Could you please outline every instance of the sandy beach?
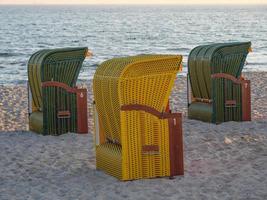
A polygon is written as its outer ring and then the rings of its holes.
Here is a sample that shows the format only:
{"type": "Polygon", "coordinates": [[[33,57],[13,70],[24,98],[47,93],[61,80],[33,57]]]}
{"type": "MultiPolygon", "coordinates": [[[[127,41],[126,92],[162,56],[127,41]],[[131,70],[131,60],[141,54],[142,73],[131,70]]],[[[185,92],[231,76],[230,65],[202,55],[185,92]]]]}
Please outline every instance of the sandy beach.
{"type": "Polygon", "coordinates": [[[83,83],[88,89],[89,134],[81,135],[70,133],[59,136],[42,136],[28,131],[27,88],[25,84],[0,86],[0,200],[21,199],[61,199],[118,200],[122,199],[143,200],[171,199],[188,200],[194,199],[198,200],[217,199],[267,200],[267,76],[267,72],[250,72],[243,75],[251,80],[252,102],[252,122],[229,122],[217,125],[187,119],[186,78],[182,76],[178,76],[171,98],[173,112],[183,112],[183,122],[185,165],[185,175],[177,177],[173,180],[166,178],[121,182],[101,171],[95,170],[95,158],[92,131],[91,82],[83,83]]]}

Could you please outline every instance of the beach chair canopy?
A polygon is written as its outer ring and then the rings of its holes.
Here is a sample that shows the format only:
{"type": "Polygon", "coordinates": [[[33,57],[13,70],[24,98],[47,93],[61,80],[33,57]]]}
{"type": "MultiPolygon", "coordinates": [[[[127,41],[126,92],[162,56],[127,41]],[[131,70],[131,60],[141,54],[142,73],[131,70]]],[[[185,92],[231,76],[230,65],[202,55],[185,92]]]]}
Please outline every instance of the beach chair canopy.
{"type": "MultiPolygon", "coordinates": [[[[241,78],[241,74],[247,55],[251,47],[251,42],[236,42],[234,43],[221,43],[198,46],[190,52],[188,60],[188,72],[193,100],[196,102],[189,107],[189,116],[193,118],[201,119],[205,121],[229,121],[226,119],[222,119],[225,109],[221,106],[220,101],[224,101],[224,97],[234,91],[239,92],[231,87],[240,87],[231,85],[234,83],[230,83],[230,78],[236,80],[241,78]],[[229,82],[227,86],[222,84],[225,80],[229,82]],[[203,104],[203,102],[209,103],[213,102],[213,104],[203,104]],[[224,77],[214,77],[219,75],[224,77]],[[223,86],[224,91],[221,90],[223,86]]],[[[241,117],[236,115],[237,116],[230,117],[229,120],[235,119],[237,120],[241,117]]]]}
{"type": "Polygon", "coordinates": [[[29,85],[31,90],[33,102],[37,110],[42,110],[42,87],[41,83],[47,81],[56,81],[64,83],[70,87],[74,87],[76,83],[77,79],[88,49],[86,46],[82,48],[73,48],[51,49],[47,49],[38,51],[31,56],[28,63],[28,73],[29,85]]]}
{"type": "MultiPolygon", "coordinates": [[[[76,109],[76,100],[74,95],[75,91],[71,88],[75,87],[82,64],[88,51],[87,46],[82,48],[71,48],[51,49],[47,49],[38,51],[31,56],[28,63],[28,73],[29,85],[31,93],[30,98],[32,98],[32,112],[30,116],[30,130],[47,134],[48,132],[52,134],[59,130],[61,125],[57,124],[58,125],[53,124],[51,120],[53,120],[50,115],[57,115],[58,110],[62,109],[66,109],[66,104],[68,100],[68,106],[74,106],[72,110],[76,109]],[[56,86],[58,88],[65,89],[65,93],[62,91],[57,91],[56,86]],[[72,91],[70,95],[64,94],[68,91],[72,91]],[[45,88],[43,84],[49,82],[54,82],[45,85],[45,88]],[[48,131],[48,126],[52,129],[48,131]],[[69,104],[71,100],[72,105],[69,104]]],[[[65,124],[65,128],[64,132],[67,131],[69,125],[65,124]]],[[[77,121],[74,116],[72,116],[71,120],[77,121]]],[[[74,113],[70,114],[74,115],[74,113]]]]}
{"type": "Polygon", "coordinates": [[[164,118],[160,119],[155,115],[164,113],[168,103],[168,99],[177,73],[181,66],[182,56],[166,55],[142,55],[138,56],[111,59],[105,62],[98,67],[94,76],[93,84],[96,112],[96,145],[97,167],[120,179],[127,180],[142,178],[149,178],[159,176],[166,176],[170,175],[169,130],[168,119],[164,118]],[[144,154],[142,149],[145,148],[157,151],[156,154],[144,154]],[[160,153],[158,153],[158,148],[160,149],[160,153]]]}

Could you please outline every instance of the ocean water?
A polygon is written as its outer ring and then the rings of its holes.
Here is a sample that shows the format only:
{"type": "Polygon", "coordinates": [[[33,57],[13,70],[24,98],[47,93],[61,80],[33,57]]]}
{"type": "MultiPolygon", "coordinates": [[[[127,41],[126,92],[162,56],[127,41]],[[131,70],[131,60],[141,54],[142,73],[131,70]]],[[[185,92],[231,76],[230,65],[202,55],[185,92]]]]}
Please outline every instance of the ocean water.
{"type": "Polygon", "coordinates": [[[31,54],[40,49],[49,48],[86,46],[93,50],[94,56],[90,59],[86,59],[82,70],[78,79],[91,79],[98,64],[107,59],[115,57],[149,53],[180,54],[184,55],[184,73],[186,73],[187,56],[192,48],[198,45],[214,42],[251,41],[253,52],[248,55],[245,71],[267,71],[267,6],[178,6],[79,6],[0,6],[0,84],[13,84],[27,82],[27,62],[31,54]]]}

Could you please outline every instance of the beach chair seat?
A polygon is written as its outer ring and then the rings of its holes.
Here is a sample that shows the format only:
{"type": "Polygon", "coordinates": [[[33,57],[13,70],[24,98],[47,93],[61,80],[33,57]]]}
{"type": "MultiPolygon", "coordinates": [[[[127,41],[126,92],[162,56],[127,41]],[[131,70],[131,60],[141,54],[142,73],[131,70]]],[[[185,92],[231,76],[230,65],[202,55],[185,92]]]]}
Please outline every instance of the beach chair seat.
{"type": "Polygon", "coordinates": [[[221,43],[199,46],[195,48],[190,52],[188,60],[188,117],[191,119],[195,119],[215,123],[219,123],[227,121],[251,121],[251,108],[250,85],[250,80],[245,80],[242,76],[242,70],[246,60],[247,55],[251,49],[251,42],[245,42],[239,43],[221,43]]]}
{"type": "Polygon", "coordinates": [[[96,168],[105,172],[121,180],[130,180],[146,178],[181,175],[184,173],[183,164],[183,151],[181,113],[174,113],[166,112],[168,109],[168,99],[177,73],[181,67],[182,56],[166,55],[142,55],[122,58],[116,58],[103,62],[97,69],[93,81],[95,134],[96,156],[96,168]]]}
{"type": "Polygon", "coordinates": [[[28,65],[29,91],[29,130],[46,135],[59,135],[68,132],[88,133],[87,116],[87,93],[86,89],[76,87],[76,82],[83,62],[88,52],[88,48],[84,47],[85,48],[73,48],[49,49],[41,50],[33,54],[29,60],[28,65]]]}
{"type": "Polygon", "coordinates": [[[191,104],[188,109],[189,116],[194,118],[194,119],[206,121],[210,121],[212,118],[212,104],[200,102],[195,102],[191,104]]]}

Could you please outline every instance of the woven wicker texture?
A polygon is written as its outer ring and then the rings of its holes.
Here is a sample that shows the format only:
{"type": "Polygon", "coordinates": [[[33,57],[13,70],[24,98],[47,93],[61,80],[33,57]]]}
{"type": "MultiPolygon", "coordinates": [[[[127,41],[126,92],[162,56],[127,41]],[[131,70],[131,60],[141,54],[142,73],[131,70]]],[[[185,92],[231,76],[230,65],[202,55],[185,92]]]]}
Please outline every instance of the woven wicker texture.
{"type": "Polygon", "coordinates": [[[245,42],[243,43],[223,43],[199,46],[193,49],[190,53],[188,60],[188,71],[192,93],[193,97],[199,99],[210,99],[213,103],[213,111],[210,118],[205,117],[207,113],[204,114],[201,110],[208,110],[208,108],[201,108],[198,110],[189,109],[189,118],[201,119],[203,114],[203,121],[215,122],[214,123],[233,120],[240,121],[242,113],[241,108],[241,85],[235,84],[231,81],[223,78],[212,79],[210,75],[218,73],[223,73],[231,75],[236,78],[240,78],[243,67],[248,53],[251,46],[251,42],[245,42]],[[237,103],[235,107],[225,107],[225,100],[235,99],[237,103]]]}
{"type": "Polygon", "coordinates": [[[122,120],[122,137],[123,158],[123,178],[126,180],[138,179],[143,178],[149,178],[165,176],[170,176],[170,166],[169,143],[169,133],[168,120],[163,120],[144,112],[132,111],[127,112],[122,112],[121,118],[122,120]],[[159,152],[151,153],[143,153],[141,147],[145,145],[154,145],[159,146],[159,152]]]}
{"type": "Polygon", "coordinates": [[[166,176],[170,174],[168,120],[164,119],[160,119],[150,114],[143,111],[121,111],[121,105],[138,104],[145,105],[153,108],[160,112],[165,111],[170,93],[177,73],[181,67],[182,56],[164,55],[143,55],[123,58],[117,58],[106,61],[98,67],[94,76],[93,85],[94,95],[99,122],[101,125],[101,133],[104,133],[105,142],[97,146],[97,168],[104,170],[108,173],[122,180],[129,180],[143,178],[149,178],[161,176],[166,176]],[[114,161],[110,158],[116,157],[114,147],[109,146],[110,151],[106,151],[106,146],[102,149],[102,145],[108,145],[107,142],[121,146],[121,166],[109,163],[114,161]],[[159,152],[147,153],[142,152],[142,145],[154,145],[159,146],[159,152]]]}
{"type": "Polygon", "coordinates": [[[98,169],[102,169],[106,171],[109,174],[119,179],[122,179],[122,158],[121,145],[108,143],[104,143],[106,144],[98,145],[96,148],[96,155],[97,159],[96,160],[96,165],[98,169]]]}
{"type": "Polygon", "coordinates": [[[86,52],[89,50],[85,47],[86,48],[67,48],[46,50],[42,50],[38,51],[32,55],[28,62],[28,71],[29,83],[31,91],[34,104],[38,110],[42,111],[42,89],[41,82],[49,81],[53,80],[54,81],[62,82],[66,84],[71,87],[74,87],[76,83],[80,69],[85,58],[86,52]]]}
{"type": "Polygon", "coordinates": [[[120,106],[128,104],[140,104],[149,106],[154,108],[161,112],[165,110],[173,82],[175,78],[176,74],[179,69],[181,60],[181,56],[144,55],[142,56],[137,56],[122,58],[117,58],[106,61],[98,67],[94,76],[94,96],[96,101],[96,105],[100,120],[103,124],[104,131],[107,135],[107,138],[115,142],[120,142],[121,135],[120,134],[121,130],[120,123],[120,106]]]}
{"type": "Polygon", "coordinates": [[[41,115],[38,115],[38,119],[34,119],[36,115],[30,116],[30,129],[37,132],[41,130],[43,134],[54,134],[56,135],[64,133],[68,131],[76,131],[76,101],[75,94],[67,92],[61,88],[53,87],[48,87],[42,88],[42,83],[48,81],[55,81],[63,83],[70,87],[75,87],[79,72],[88,50],[87,48],[66,48],[62,49],[41,50],[33,54],[29,60],[28,65],[28,74],[29,82],[32,98],[32,112],[39,112],[43,113],[43,119],[39,119],[41,115]],[[56,118],[58,110],[71,110],[71,115],[70,119],[65,119],[57,120],[56,118]],[[38,124],[34,123],[38,122],[38,124]]]}

